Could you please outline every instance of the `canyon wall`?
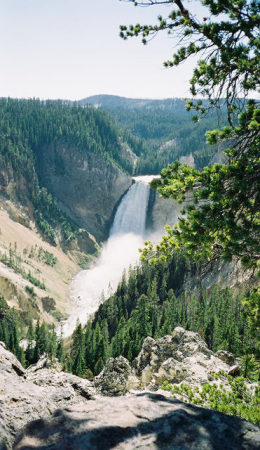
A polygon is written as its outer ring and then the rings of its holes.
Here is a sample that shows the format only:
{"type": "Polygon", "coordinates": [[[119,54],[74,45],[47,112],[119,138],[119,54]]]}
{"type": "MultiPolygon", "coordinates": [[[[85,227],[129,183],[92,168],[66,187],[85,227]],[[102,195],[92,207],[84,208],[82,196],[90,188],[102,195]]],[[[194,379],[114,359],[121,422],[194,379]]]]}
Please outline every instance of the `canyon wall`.
{"type": "Polygon", "coordinates": [[[114,212],[122,196],[132,184],[132,178],[128,176],[112,162],[95,153],[86,151],[80,151],[77,147],[62,140],[58,140],[50,145],[46,146],[41,153],[39,164],[41,165],[42,182],[54,196],[57,200],[58,206],[75,222],[82,227],[86,229],[95,236],[97,240],[104,240],[107,236],[114,212]]]}

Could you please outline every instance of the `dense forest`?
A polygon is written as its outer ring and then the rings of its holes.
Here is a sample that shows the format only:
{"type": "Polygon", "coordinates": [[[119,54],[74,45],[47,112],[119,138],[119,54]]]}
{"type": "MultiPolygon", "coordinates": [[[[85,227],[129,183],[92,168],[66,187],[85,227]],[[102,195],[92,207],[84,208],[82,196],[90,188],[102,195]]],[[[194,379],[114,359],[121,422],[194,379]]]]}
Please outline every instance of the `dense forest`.
{"type": "Polygon", "coordinates": [[[0,296],[0,341],[4,342],[7,348],[20,360],[24,367],[28,367],[29,365],[37,362],[42,354],[46,354],[51,358],[57,357],[62,363],[63,359],[63,340],[57,336],[54,325],[49,326],[44,322],[40,323],[39,319],[34,325],[29,313],[26,314],[22,311],[18,311],[13,308],[10,308],[4,298],[0,296]],[[25,339],[25,346],[22,345],[22,339],[25,339]]]}
{"type": "MultiPolygon", "coordinates": [[[[206,131],[215,128],[216,124],[223,125],[226,123],[225,115],[222,106],[216,113],[216,110],[210,110],[202,121],[192,121],[193,114],[186,111],[184,100],[178,99],[154,100],[129,99],[121,97],[101,95],[87,98],[80,101],[81,105],[97,105],[108,111],[122,130],[122,133],[127,136],[126,131],[130,133],[129,137],[131,141],[135,136],[135,143],[136,153],[139,157],[136,167],[136,173],[147,173],[158,174],[162,168],[183,156],[187,156],[192,152],[195,162],[195,166],[200,169],[207,165],[217,150],[216,146],[211,146],[206,143],[205,135],[206,131]]],[[[208,103],[204,100],[205,108],[208,103]]]]}
{"type": "Polygon", "coordinates": [[[188,272],[194,275],[199,274],[202,267],[198,267],[182,257],[174,257],[170,263],[160,263],[154,266],[145,263],[135,268],[130,268],[129,273],[124,275],[116,291],[108,300],[101,304],[93,319],[83,328],[79,323],[73,334],[73,343],[71,353],[66,362],[67,369],[80,376],[99,373],[108,357],[122,355],[131,361],[135,358],[141,349],[142,343],[147,336],[158,338],[171,333],[174,327],[181,326],[188,330],[199,332],[211,350],[225,349],[232,352],[237,356],[256,352],[257,340],[251,336],[249,322],[244,312],[242,300],[247,292],[236,294],[227,288],[223,289],[219,284],[206,291],[199,285],[197,291],[190,293],[183,290],[184,279],[188,272]]]}

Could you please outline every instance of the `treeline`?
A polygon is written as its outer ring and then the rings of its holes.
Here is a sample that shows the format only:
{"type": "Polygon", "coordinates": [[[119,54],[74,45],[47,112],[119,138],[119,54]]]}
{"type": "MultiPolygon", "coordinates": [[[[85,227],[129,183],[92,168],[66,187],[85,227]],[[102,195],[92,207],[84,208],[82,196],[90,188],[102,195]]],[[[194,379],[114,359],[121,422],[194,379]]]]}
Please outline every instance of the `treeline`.
{"type": "Polygon", "coordinates": [[[10,350],[19,360],[24,367],[26,367],[37,362],[42,355],[46,354],[50,359],[57,358],[63,365],[64,361],[64,353],[62,337],[57,336],[54,325],[49,326],[44,322],[37,321],[35,325],[33,325],[32,320],[23,318],[16,309],[8,307],[8,306],[4,298],[0,296],[0,341],[4,342],[8,350],[10,350]],[[22,339],[24,339],[25,345],[20,345],[22,339]]]}
{"type": "Polygon", "coordinates": [[[182,291],[185,270],[188,270],[188,263],[180,257],[173,260],[170,264],[162,263],[155,267],[145,264],[129,271],[128,277],[124,276],[114,295],[102,304],[93,319],[83,329],[79,323],[73,335],[73,342],[71,354],[68,361],[68,369],[80,376],[96,375],[102,369],[107,358],[122,355],[131,361],[137,356],[144,340],[147,336],[157,338],[171,333],[174,327],[181,326],[188,330],[199,332],[211,350],[225,349],[232,352],[237,356],[242,355],[249,351],[252,353],[256,344],[250,335],[248,323],[243,311],[242,301],[243,295],[235,295],[228,289],[222,289],[218,286],[214,286],[209,292],[201,289],[199,295],[190,295],[182,291]]]}
{"type": "Polygon", "coordinates": [[[28,100],[0,99],[0,120],[2,133],[1,138],[6,138],[11,140],[9,150],[6,154],[7,159],[12,161],[12,164],[18,164],[22,161],[23,153],[16,146],[20,144],[27,147],[27,153],[31,159],[30,149],[37,158],[39,152],[43,151],[42,146],[51,142],[55,139],[62,137],[67,139],[84,152],[95,152],[101,154],[106,158],[111,159],[124,168],[125,162],[121,156],[121,150],[118,138],[118,131],[106,112],[90,107],[79,107],[77,104],[71,105],[59,100],[55,101],[42,101],[35,99],[28,100]],[[19,159],[13,157],[14,153],[19,159]]]}

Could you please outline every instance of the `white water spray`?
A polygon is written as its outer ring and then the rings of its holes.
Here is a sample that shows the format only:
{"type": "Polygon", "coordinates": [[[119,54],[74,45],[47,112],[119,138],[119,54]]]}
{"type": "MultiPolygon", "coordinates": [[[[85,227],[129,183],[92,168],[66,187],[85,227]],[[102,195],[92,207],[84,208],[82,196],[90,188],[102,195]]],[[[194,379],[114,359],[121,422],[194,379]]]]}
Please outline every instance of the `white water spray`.
{"type": "Polygon", "coordinates": [[[69,317],[62,325],[62,330],[64,338],[71,335],[78,320],[84,325],[92,314],[97,310],[101,300],[102,291],[106,299],[115,290],[122,276],[124,270],[127,270],[130,264],[137,264],[139,257],[138,249],[143,246],[143,241],[145,238],[145,227],[150,188],[148,184],[154,177],[145,176],[134,178],[135,182],[124,196],[121,201],[116,213],[113,224],[110,231],[110,237],[103,247],[100,256],[95,262],[92,268],[80,272],[73,280],[71,284],[71,297],[74,303],[73,311],[69,317]]]}

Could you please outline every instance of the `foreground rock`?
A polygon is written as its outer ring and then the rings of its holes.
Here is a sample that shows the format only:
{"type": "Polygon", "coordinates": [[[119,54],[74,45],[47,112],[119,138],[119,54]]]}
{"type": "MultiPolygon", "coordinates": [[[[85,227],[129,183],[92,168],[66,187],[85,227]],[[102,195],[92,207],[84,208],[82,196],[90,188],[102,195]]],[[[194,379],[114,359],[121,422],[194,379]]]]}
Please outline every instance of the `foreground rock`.
{"type": "Polygon", "coordinates": [[[94,398],[96,392],[92,385],[89,381],[64,372],[57,372],[55,369],[45,368],[51,365],[42,358],[40,363],[25,371],[12,353],[6,350],[4,344],[0,343],[0,449],[5,448],[11,448],[14,438],[18,431],[28,423],[41,417],[45,417],[51,414],[58,408],[64,408],[78,403],[83,400],[94,398]]]}
{"type": "Polygon", "coordinates": [[[20,376],[25,375],[26,371],[25,370],[17,359],[12,353],[7,350],[5,344],[2,342],[0,342],[0,375],[2,374],[6,374],[10,373],[11,374],[15,374],[20,376]]]}
{"type": "Polygon", "coordinates": [[[257,449],[257,427],[247,422],[212,411],[201,409],[167,397],[150,393],[138,393],[136,389],[158,390],[164,380],[174,383],[183,382],[192,385],[199,385],[212,380],[211,373],[223,370],[236,376],[240,369],[233,355],[226,352],[219,353],[219,358],[211,352],[198,334],[176,327],[172,334],[156,340],[149,337],[145,339],[142,349],[135,361],[133,369],[124,357],[110,358],[101,373],[91,382],[68,373],[62,373],[60,364],[43,356],[37,364],[25,370],[13,354],[6,349],[4,344],[0,343],[0,449],[52,448],[59,449],[107,449],[111,448],[130,449],[140,448],[183,449],[257,449]]]}
{"type": "Polygon", "coordinates": [[[83,450],[130,449],[162,449],[201,450],[224,449],[234,450],[245,449],[251,450],[259,448],[260,438],[257,427],[245,421],[216,412],[200,408],[167,398],[161,395],[149,393],[143,393],[124,397],[103,398],[83,404],[57,411],[48,419],[43,419],[30,423],[17,438],[14,446],[15,450],[27,449],[31,448],[83,450]]]}

